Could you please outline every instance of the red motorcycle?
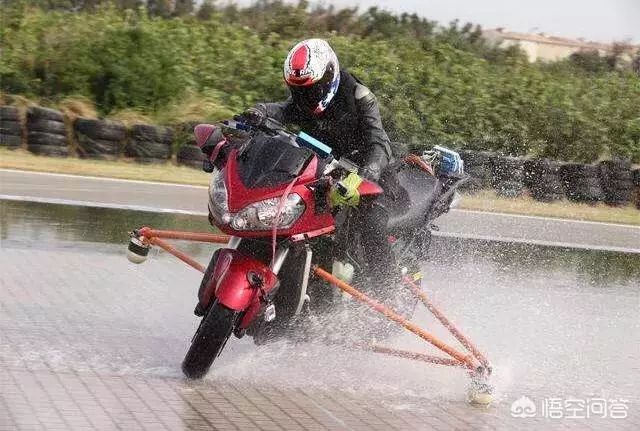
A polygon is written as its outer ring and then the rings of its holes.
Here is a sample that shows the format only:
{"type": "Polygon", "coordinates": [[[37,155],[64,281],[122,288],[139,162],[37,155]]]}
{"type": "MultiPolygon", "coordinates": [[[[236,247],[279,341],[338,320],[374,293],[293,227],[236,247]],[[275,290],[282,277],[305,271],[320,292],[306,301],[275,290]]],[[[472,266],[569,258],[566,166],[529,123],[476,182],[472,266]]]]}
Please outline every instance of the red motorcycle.
{"type": "MultiPolygon", "coordinates": [[[[359,244],[353,208],[331,208],[328,197],[332,186],[341,191],[340,178],[358,168],[352,162],[332,158],[330,148],[305,133],[292,133],[270,118],[263,127],[251,129],[239,123],[227,122],[224,126],[200,125],[195,128],[196,141],[206,155],[203,169],[211,173],[209,192],[209,222],[232,238],[226,246],[215,251],[202,280],[194,313],[203,317],[181,366],[188,378],[200,378],[206,374],[232,334],[239,338],[246,334],[252,336],[257,344],[262,342],[306,312],[326,309],[334,304],[336,296],[331,286],[310,276],[314,265],[332,268],[337,276],[350,282],[353,277],[360,278],[365,270],[364,250],[359,244]]],[[[457,187],[466,180],[461,166],[435,173],[422,156],[411,155],[394,165],[402,191],[387,226],[397,262],[416,269],[429,246],[432,220],[449,210],[457,187]]],[[[377,184],[365,180],[359,187],[362,205],[383,192],[377,184]]],[[[450,161],[446,152],[436,153],[441,168],[450,161]]]]}

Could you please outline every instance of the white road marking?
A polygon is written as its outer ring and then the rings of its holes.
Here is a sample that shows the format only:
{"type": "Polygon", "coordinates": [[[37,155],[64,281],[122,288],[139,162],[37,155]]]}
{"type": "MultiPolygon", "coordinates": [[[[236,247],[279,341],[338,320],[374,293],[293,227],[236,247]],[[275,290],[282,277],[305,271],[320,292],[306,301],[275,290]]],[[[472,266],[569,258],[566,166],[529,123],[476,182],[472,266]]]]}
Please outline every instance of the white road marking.
{"type": "MultiPolygon", "coordinates": [[[[172,187],[189,188],[202,190],[208,188],[205,186],[201,186],[171,183],[136,180],[119,179],[113,178],[89,176],[31,171],[26,171],[10,169],[0,169],[0,172],[4,172],[29,175],[52,176],[67,178],[77,178],[124,183],[155,185],[165,187],[172,187]]],[[[604,226],[621,227],[640,230],[640,226],[630,225],[621,223],[601,222],[558,218],[516,214],[475,210],[457,209],[453,209],[452,212],[473,214],[488,215],[503,217],[521,218],[550,222],[586,224],[604,226]]]]}
{"type": "Polygon", "coordinates": [[[16,201],[23,202],[32,202],[50,204],[55,204],[75,206],[81,206],[101,208],[127,210],[174,214],[178,214],[200,216],[208,216],[208,212],[203,212],[177,209],[156,207],[139,205],[134,205],[110,203],[76,200],[52,198],[47,198],[27,196],[11,195],[0,194],[0,200],[16,201]]]}
{"type": "MultiPolygon", "coordinates": [[[[54,204],[124,210],[151,212],[167,214],[176,214],[208,217],[208,212],[193,211],[169,208],[109,203],[64,199],[9,195],[0,194],[0,200],[54,204]]],[[[471,234],[466,234],[457,232],[433,231],[434,236],[474,240],[503,242],[567,248],[618,252],[635,254],[640,253],[640,249],[621,247],[549,241],[497,236],[490,236],[471,234]]]]}

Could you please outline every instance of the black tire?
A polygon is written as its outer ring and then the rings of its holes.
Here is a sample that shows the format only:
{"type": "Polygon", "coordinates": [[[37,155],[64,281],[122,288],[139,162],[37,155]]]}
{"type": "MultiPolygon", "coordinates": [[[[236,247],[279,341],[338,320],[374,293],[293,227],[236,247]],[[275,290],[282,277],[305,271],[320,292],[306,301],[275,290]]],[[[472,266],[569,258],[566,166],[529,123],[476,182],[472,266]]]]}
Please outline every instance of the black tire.
{"type": "Polygon", "coordinates": [[[137,141],[152,142],[157,142],[170,145],[173,140],[173,131],[166,127],[142,124],[136,124],[131,127],[130,132],[131,138],[137,141]]]}
{"type": "Polygon", "coordinates": [[[78,148],[77,146],[78,154],[81,158],[87,158],[103,160],[113,160],[117,159],[120,153],[121,143],[117,141],[104,140],[96,139],[92,139],[84,135],[78,135],[78,148]]]}
{"type": "Polygon", "coordinates": [[[551,173],[544,173],[533,178],[535,181],[530,184],[528,188],[531,192],[532,197],[537,200],[545,202],[562,199],[565,193],[564,187],[557,174],[551,173]]]}
{"type": "Polygon", "coordinates": [[[185,144],[180,149],[177,154],[177,162],[179,165],[191,167],[197,169],[202,169],[203,165],[204,155],[198,146],[195,145],[185,144]]]}
{"type": "Polygon", "coordinates": [[[189,349],[182,363],[182,371],[187,378],[194,379],[199,379],[205,376],[216,358],[219,356],[232,333],[236,322],[238,313],[215,301],[212,305],[203,318],[199,327],[194,336],[189,349]]]}
{"type": "Polygon", "coordinates": [[[139,158],[133,158],[132,160],[137,163],[144,164],[166,164],[169,160],[165,158],[142,157],[137,157],[139,158]]]}
{"type": "Polygon", "coordinates": [[[56,121],[63,122],[64,120],[63,114],[59,111],[53,109],[38,107],[30,107],[27,112],[27,122],[34,121],[40,119],[56,121]]]}
{"type": "Polygon", "coordinates": [[[465,164],[465,166],[470,166],[489,165],[491,159],[495,154],[490,152],[482,151],[467,150],[463,150],[459,152],[459,153],[465,164]]]}
{"type": "Polygon", "coordinates": [[[19,120],[19,112],[17,108],[12,106],[0,106],[0,120],[20,121],[19,120]]]}
{"type": "Polygon", "coordinates": [[[467,183],[465,189],[474,192],[481,189],[488,188],[491,186],[492,176],[491,158],[496,154],[489,152],[483,151],[464,150],[460,151],[460,155],[464,162],[464,166],[465,172],[469,174],[473,180],[467,183]]]}
{"type": "Polygon", "coordinates": [[[512,157],[494,156],[491,160],[492,177],[495,185],[503,182],[512,181],[523,182],[523,161],[524,160],[512,157]]]}
{"type": "Polygon", "coordinates": [[[47,145],[35,145],[29,144],[27,149],[34,154],[41,155],[57,157],[69,157],[69,148],[67,147],[47,145]]]}
{"type": "Polygon", "coordinates": [[[630,202],[632,198],[633,176],[631,169],[631,163],[627,161],[619,160],[600,161],[599,169],[601,185],[604,193],[604,200],[608,205],[615,206],[623,205],[630,202]]]}
{"type": "Polygon", "coordinates": [[[19,136],[21,135],[21,129],[22,131],[21,125],[18,121],[10,120],[0,120],[0,134],[19,136]]]}
{"type": "Polygon", "coordinates": [[[126,137],[126,129],[123,124],[109,121],[93,119],[79,118],[74,122],[74,130],[87,136],[93,139],[97,139],[113,141],[123,141],[126,137]]]}
{"type": "Polygon", "coordinates": [[[22,140],[21,136],[9,135],[2,133],[0,133],[0,147],[2,147],[14,149],[20,146],[22,142],[22,140]]]}
{"type": "Polygon", "coordinates": [[[199,162],[194,160],[178,160],[178,164],[181,166],[187,167],[195,169],[202,170],[203,168],[203,162],[199,162]]]}
{"type": "Polygon", "coordinates": [[[199,147],[195,145],[183,145],[180,149],[177,154],[178,159],[187,160],[192,160],[201,161],[204,159],[204,155],[199,147]]]}
{"type": "Polygon", "coordinates": [[[57,121],[44,119],[37,119],[36,121],[27,121],[27,130],[30,131],[43,132],[47,133],[54,134],[66,135],[66,127],[64,122],[57,121]]]}
{"type": "Polygon", "coordinates": [[[538,201],[547,203],[561,200],[563,199],[565,195],[560,193],[545,192],[541,192],[539,193],[533,194],[533,198],[538,201]]]}
{"type": "Polygon", "coordinates": [[[66,135],[53,134],[41,132],[29,132],[27,138],[28,145],[36,145],[49,146],[66,147],[68,142],[66,135]]]}
{"type": "Polygon", "coordinates": [[[463,184],[460,188],[461,191],[464,191],[470,194],[474,194],[478,192],[483,189],[485,185],[482,180],[476,177],[472,176],[471,177],[467,182],[463,184]]]}
{"type": "Polygon", "coordinates": [[[604,195],[600,186],[596,185],[581,184],[583,185],[578,185],[573,188],[570,193],[567,193],[569,199],[578,202],[585,202],[590,203],[599,202],[604,200],[604,195]]]}
{"type": "Polygon", "coordinates": [[[632,180],[634,185],[638,187],[640,187],[640,168],[636,169],[635,168],[632,172],[632,180]]]}
{"type": "Polygon", "coordinates": [[[465,171],[471,175],[482,180],[488,180],[492,178],[492,173],[490,165],[481,165],[471,166],[467,167],[465,164],[465,171]]]}
{"type": "Polygon", "coordinates": [[[168,144],[155,142],[138,141],[130,139],[125,148],[125,156],[142,159],[159,159],[166,160],[171,157],[171,148],[168,144]]]}
{"type": "Polygon", "coordinates": [[[523,192],[524,187],[521,181],[503,181],[499,183],[495,187],[497,195],[504,197],[511,198],[515,198],[521,196],[523,192]]]}

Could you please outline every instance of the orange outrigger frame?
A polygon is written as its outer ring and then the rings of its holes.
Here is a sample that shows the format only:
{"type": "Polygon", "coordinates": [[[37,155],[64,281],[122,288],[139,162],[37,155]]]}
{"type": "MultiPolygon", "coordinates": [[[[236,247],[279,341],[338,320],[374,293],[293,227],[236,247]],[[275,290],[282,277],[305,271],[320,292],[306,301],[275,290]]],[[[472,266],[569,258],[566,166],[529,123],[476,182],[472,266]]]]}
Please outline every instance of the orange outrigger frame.
{"type": "MultiPolygon", "coordinates": [[[[467,350],[466,354],[452,347],[424,329],[411,322],[385,305],[374,300],[352,286],[316,265],[313,269],[314,274],[352,296],[354,298],[408,330],[450,356],[450,358],[436,356],[382,346],[358,344],[357,347],[379,353],[430,363],[464,368],[468,370],[473,379],[485,380],[491,374],[492,370],[488,360],[466,336],[447,319],[441,311],[432,303],[428,297],[410,277],[406,276],[402,280],[422,302],[426,307],[460,343],[467,350]]],[[[142,227],[135,232],[144,243],[158,246],[202,273],[206,268],[186,254],[168,243],[165,239],[172,239],[221,244],[227,243],[230,239],[229,235],[206,233],[163,230],[157,230],[147,227],[142,227]]]]}

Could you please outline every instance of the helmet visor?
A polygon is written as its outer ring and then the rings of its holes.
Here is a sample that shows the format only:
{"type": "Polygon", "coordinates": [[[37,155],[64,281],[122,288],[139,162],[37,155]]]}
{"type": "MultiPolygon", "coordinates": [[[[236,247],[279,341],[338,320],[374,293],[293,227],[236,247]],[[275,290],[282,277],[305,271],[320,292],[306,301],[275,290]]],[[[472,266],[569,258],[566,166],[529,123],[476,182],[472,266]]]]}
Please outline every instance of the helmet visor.
{"type": "Polygon", "coordinates": [[[327,96],[330,92],[334,73],[332,68],[328,68],[322,78],[314,84],[303,86],[288,85],[294,102],[301,108],[306,111],[313,113],[319,105],[327,96]]]}

